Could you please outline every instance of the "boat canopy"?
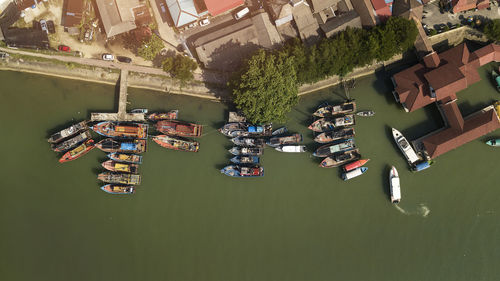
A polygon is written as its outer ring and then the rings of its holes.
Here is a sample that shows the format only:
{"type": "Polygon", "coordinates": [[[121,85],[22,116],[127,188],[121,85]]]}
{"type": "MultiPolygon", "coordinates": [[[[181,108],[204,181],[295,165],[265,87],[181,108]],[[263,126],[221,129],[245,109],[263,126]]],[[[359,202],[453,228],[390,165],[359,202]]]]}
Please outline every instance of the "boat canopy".
{"type": "Polygon", "coordinates": [[[120,149],[123,150],[136,150],[136,144],[132,143],[121,143],[120,149]]]}
{"type": "Polygon", "coordinates": [[[263,132],[263,127],[261,126],[251,126],[248,128],[248,132],[255,133],[259,133],[263,132]]]}

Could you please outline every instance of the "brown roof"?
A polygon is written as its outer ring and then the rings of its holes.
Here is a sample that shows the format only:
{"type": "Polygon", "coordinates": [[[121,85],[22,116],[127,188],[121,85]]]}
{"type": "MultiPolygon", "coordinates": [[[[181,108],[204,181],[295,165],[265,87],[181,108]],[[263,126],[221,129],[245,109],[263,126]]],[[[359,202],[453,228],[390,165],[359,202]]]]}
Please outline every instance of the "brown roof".
{"type": "Polygon", "coordinates": [[[427,68],[435,68],[440,65],[440,60],[439,56],[436,52],[432,52],[424,57],[423,59],[424,63],[427,68]]]}
{"type": "Polygon", "coordinates": [[[82,17],[84,6],[84,1],[80,0],[65,0],[63,5],[62,20],[62,25],[65,27],[72,27],[80,24],[82,17]]]}
{"type": "Polygon", "coordinates": [[[477,8],[476,7],[477,0],[453,0],[452,2],[453,8],[453,12],[458,13],[456,12],[464,11],[477,8]]]}
{"type": "Polygon", "coordinates": [[[327,21],[325,24],[321,24],[320,27],[324,32],[326,37],[330,37],[336,33],[345,29],[349,26],[355,28],[361,28],[362,26],[360,16],[353,10],[346,13],[344,13],[327,21]]]}
{"type": "Polygon", "coordinates": [[[141,6],[137,0],[96,0],[97,5],[98,9],[106,34],[108,38],[122,33],[127,32],[136,28],[134,16],[133,12],[133,8],[141,6]]]}
{"type": "Polygon", "coordinates": [[[422,19],[423,11],[423,6],[419,1],[415,0],[394,0],[392,7],[392,15],[394,16],[398,16],[403,17],[408,19],[413,18],[420,20],[422,19]]]}
{"type": "Polygon", "coordinates": [[[23,10],[37,4],[40,1],[32,0],[15,0],[16,4],[19,10],[23,10]]]}
{"type": "Polygon", "coordinates": [[[360,16],[361,17],[362,25],[367,27],[371,27],[376,25],[376,21],[372,4],[371,4],[370,0],[351,0],[351,2],[353,6],[356,11],[360,16]]]}
{"type": "Polygon", "coordinates": [[[312,6],[315,13],[316,11],[316,13],[328,8],[333,7],[331,6],[336,6],[338,2],[342,1],[340,0],[311,0],[312,6]]]}

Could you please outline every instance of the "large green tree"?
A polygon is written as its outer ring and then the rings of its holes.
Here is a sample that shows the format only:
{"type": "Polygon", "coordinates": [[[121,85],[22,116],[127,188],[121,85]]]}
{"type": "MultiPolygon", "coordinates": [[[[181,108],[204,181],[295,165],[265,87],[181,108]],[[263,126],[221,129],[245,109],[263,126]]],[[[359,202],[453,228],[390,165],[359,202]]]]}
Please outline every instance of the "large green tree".
{"type": "Polygon", "coordinates": [[[163,61],[162,66],[163,70],[171,74],[175,78],[179,79],[183,85],[190,81],[194,79],[193,72],[197,67],[197,63],[193,60],[187,57],[178,54],[174,57],[168,57],[163,61]]]}
{"type": "Polygon", "coordinates": [[[144,41],[137,51],[139,56],[140,56],[145,59],[151,61],[155,59],[156,57],[164,47],[163,41],[155,34],[153,34],[150,38],[144,41]]]}
{"type": "Polygon", "coordinates": [[[486,24],[483,31],[490,40],[494,40],[496,41],[500,40],[500,19],[493,19],[486,24]]]}
{"type": "Polygon", "coordinates": [[[298,88],[296,71],[294,65],[294,57],[288,56],[285,52],[273,53],[261,50],[250,58],[242,74],[237,80],[232,82],[234,102],[250,122],[259,124],[271,122],[285,122],[286,116],[298,102],[298,88]]]}

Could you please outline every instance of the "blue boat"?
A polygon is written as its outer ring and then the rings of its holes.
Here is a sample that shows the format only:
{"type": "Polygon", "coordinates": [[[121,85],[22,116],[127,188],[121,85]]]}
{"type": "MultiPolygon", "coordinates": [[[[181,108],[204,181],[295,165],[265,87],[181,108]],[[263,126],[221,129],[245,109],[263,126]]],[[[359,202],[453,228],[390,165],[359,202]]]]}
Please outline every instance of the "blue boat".
{"type": "Polygon", "coordinates": [[[430,161],[425,161],[421,162],[417,164],[413,167],[413,171],[417,172],[420,171],[424,170],[428,168],[432,165],[432,162],[430,161]]]}
{"type": "Polygon", "coordinates": [[[258,156],[244,155],[239,155],[230,159],[231,162],[238,164],[259,164],[260,160],[258,156]]]}
{"type": "Polygon", "coordinates": [[[260,177],[264,176],[264,171],[263,167],[258,166],[246,167],[248,166],[230,165],[220,170],[222,171],[220,172],[228,176],[235,177],[260,177]]]}

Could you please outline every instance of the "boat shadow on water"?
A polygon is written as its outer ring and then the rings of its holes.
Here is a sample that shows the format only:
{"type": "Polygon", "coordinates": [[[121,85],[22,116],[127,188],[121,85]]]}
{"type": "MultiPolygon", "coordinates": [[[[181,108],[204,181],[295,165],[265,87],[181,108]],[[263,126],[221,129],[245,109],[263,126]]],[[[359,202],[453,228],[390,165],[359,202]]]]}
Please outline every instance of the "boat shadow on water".
{"type": "Polygon", "coordinates": [[[381,171],[381,177],[380,175],[382,189],[389,203],[391,202],[391,196],[389,178],[389,174],[392,167],[388,164],[387,163],[381,171]]]}

